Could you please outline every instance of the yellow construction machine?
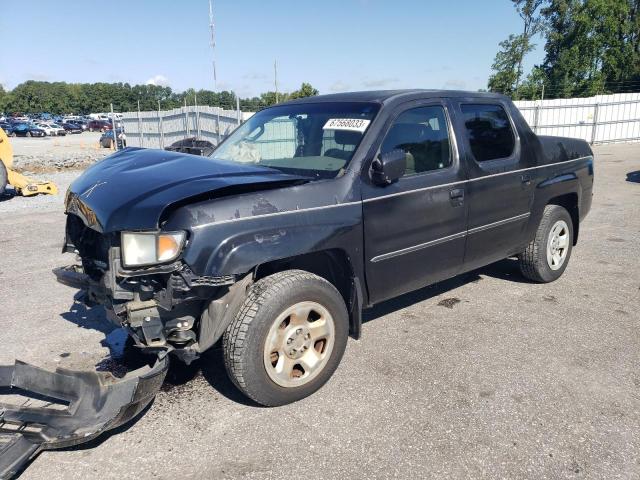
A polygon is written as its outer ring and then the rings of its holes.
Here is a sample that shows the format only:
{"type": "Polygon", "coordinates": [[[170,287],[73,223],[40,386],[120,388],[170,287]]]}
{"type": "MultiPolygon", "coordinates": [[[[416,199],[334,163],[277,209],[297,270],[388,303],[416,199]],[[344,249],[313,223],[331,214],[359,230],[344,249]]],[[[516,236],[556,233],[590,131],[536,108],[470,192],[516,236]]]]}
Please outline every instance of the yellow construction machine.
{"type": "Polygon", "coordinates": [[[56,185],[50,182],[37,182],[33,181],[21,174],[12,170],[13,160],[13,151],[7,135],[1,127],[0,129],[0,196],[4,193],[7,185],[13,186],[17,193],[26,196],[30,196],[38,194],[49,194],[54,195],[58,193],[56,185]]]}

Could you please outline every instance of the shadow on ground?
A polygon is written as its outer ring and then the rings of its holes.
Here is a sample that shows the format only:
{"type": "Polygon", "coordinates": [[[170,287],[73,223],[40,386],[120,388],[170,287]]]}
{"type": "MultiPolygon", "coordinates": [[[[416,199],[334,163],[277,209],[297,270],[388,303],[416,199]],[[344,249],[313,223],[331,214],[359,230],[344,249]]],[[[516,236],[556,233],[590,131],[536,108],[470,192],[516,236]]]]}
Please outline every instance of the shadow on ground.
{"type": "MultiPolygon", "coordinates": [[[[408,307],[454,290],[469,283],[479,282],[485,276],[518,283],[532,283],[520,274],[517,259],[506,259],[471,272],[466,273],[386,301],[376,305],[363,313],[363,324],[391,313],[408,307]]],[[[445,300],[450,300],[456,303],[457,298],[443,300],[442,305],[451,308],[445,300]]]]}
{"type": "MultiPolygon", "coordinates": [[[[82,304],[80,293],[75,298],[70,311],[62,314],[63,318],[83,328],[90,328],[101,332],[106,336],[101,345],[110,348],[110,355],[96,365],[97,370],[110,372],[117,376],[121,376],[139,367],[148,360],[149,356],[141,352],[128,337],[125,329],[116,327],[108,320],[102,307],[90,308],[82,304]]],[[[230,380],[225,370],[221,341],[188,366],[177,359],[172,358],[167,376],[161,390],[164,394],[179,394],[191,382],[200,377],[208,383],[219,394],[235,402],[250,406],[260,406],[244,396],[230,380]]],[[[447,280],[378,304],[363,313],[363,322],[369,322],[394,312],[447,293],[467,284],[481,281],[484,276],[515,282],[530,282],[520,275],[517,260],[507,259],[485,267],[447,280]]],[[[445,299],[434,306],[450,308],[461,300],[456,297],[445,299]]],[[[118,429],[109,435],[123,431],[118,429]]]]}
{"type": "Polygon", "coordinates": [[[629,182],[640,183],[640,170],[636,171],[635,171],[627,173],[626,180],[629,182]]]}
{"type": "Polygon", "coordinates": [[[2,202],[10,200],[14,198],[17,194],[14,190],[9,187],[6,188],[8,189],[5,189],[4,193],[0,194],[0,202],[2,202]]]}

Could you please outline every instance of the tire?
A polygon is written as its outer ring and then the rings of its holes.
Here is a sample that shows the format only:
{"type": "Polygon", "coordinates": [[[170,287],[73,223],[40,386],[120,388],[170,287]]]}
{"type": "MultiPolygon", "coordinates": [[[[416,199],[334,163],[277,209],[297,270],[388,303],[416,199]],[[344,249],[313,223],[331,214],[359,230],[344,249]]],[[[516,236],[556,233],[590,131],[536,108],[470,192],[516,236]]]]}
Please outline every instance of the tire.
{"type": "Polygon", "coordinates": [[[0,197],[4,194],[6,187],[8,183],[8,175],[7,170],[4,164],[0,161],[0,197]]]}
{"type": "Polygon", "coordinates": [[[573,229],[573,223],[569,212],[560,205],[547,205],[544,210],[542,218],[534,238],[522,253],[518,256],[520,269],[524,277],[530,280],[541,283],[550,283],[561,277],[567,267],[572,251],[574,234],[573,229]]]}
{"type": "Polygon", "coordinates": [[[26,136],[25,134],[26,137],[30,137],[32,136],[31,132],[26,132],[26,136]]]}
{"type": "Polygon", "coordinates": [[[295,402],[312,394],[324,385],[333,374],[341,360],[347,344],[349,324],[347,309],[341,295],[331,283],[316,275],[301,270],[287,270],[262,279],[253,285],[238,313],[223,335],[223,349],[226,370],[233,383],[249,398],[264,406],[277,406],[295,402]],[[316,364],[306,369],[302,365],[312,365],[312,359],[318,359],[316,364]],[[273,347],[267,348],[267,339],[273,339],[273,347]],[[281,373],[276,369],[281,364],[281,373]]]}

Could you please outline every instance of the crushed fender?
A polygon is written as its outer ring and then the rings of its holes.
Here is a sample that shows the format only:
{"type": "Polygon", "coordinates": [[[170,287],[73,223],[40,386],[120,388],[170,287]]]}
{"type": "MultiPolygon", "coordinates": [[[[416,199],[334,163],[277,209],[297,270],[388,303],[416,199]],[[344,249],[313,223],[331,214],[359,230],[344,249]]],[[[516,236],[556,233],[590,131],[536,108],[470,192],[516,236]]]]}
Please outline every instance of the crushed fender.
{"type": "Polygon", "coordinates": [[[111,373],[91,371],[83,372],[59,368],[54,372],[44,370],[16,360],[14,365],[0,366],[0,479],[12,478],[33,458],[42,450],[63,448],[89,441],[107,431],[122,425],[135,417],[154,399],[164,380],[169,364],[168,355],[163,350],[153,365],[148,365],[133,371],[121,378],[114,377],[111,373]],[[8,398],[17,394],[49,402],[42,407],[18,406],[2,402],[8,398]]]}

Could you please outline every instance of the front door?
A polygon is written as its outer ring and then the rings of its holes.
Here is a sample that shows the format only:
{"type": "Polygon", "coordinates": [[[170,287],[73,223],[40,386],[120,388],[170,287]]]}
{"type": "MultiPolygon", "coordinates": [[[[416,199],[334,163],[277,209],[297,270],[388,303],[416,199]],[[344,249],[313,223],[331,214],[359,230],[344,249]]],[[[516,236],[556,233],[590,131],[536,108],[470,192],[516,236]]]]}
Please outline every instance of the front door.
{"type": "Polygon", "coordinates": [[[405,150],[407,166],[406,174],[396,182],[387,186],[378,186],[364,180],[363,199],[366,277],[371,304],[423,287],[433,282],[456,275],[462,267],[465,243],[466,221],[465,175],[461,168],[452,127],[446,107],[441,102],[413,103],[398,109],[389,125],[378,152],[383,153],[397,149],[405,150]]]}

